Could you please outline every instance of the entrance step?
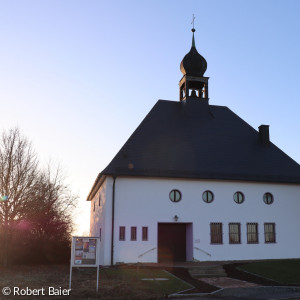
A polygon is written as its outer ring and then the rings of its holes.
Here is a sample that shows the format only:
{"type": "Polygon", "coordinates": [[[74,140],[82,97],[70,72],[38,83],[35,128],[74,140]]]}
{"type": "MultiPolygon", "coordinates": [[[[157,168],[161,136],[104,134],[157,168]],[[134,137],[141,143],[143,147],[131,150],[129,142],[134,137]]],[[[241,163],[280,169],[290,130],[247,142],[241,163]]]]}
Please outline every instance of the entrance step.
{"type": "Polygon", "coordinates": [[[211,265],[207,266],[200,266],[187,268],[191,276],[195,278],[199,278],[218,277],[226,277],[227,275],[226,271],[223,269],[222,265],[211,265]]]}

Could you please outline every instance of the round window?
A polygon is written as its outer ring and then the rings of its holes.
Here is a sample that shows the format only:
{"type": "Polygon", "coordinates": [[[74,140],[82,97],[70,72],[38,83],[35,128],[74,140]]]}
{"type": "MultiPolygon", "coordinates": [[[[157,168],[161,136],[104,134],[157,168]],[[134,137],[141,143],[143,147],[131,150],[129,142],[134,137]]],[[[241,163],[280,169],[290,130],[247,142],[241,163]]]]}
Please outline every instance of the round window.
{"type": "Polygon", "coordinates": [[[245,198],[242,192],[237,192],[233,195],[235,196],[233,197],[235,202],[239,204],[243,203],[245,198]]]}
{"type": "Polygon", "coordinates": [[[272,194],[268,192],[263,195],[263,199],[264,203],[269,205],[273,203],[274,199],[272,194]]]}
{"type": "Polygon", "coordinates": [[[211,203],[214,199],[214,196],[212,192],[207,190],[208,191],[203,192],[202,197],[203,201],[207,203],[211,203]]]}
{"type": "Polygon", "coordinates": [[[173,202],[179,202],[181,200],[182,196],[180,191],[176,189],[175,189],[171,191],[169,195],[170,200],[173,202]]]}

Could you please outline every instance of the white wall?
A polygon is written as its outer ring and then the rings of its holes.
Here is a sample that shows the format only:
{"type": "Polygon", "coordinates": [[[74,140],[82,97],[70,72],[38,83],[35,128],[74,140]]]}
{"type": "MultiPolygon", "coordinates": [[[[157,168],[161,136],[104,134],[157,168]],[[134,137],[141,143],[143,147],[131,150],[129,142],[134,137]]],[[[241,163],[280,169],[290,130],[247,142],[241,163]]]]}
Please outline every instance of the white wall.
{"type": "Polygon", "coordinates": [[[105,179],[100,188],[95,195],[91,202],[91,207],[90,232],[90,236],[94,236],[99,237],[101,227],[101,237],[100,246],[99,259],[100,265],[106,265],[110,264],[110,258],[111,236],[111,210],[112,188],[112,179],[108,177],[105,179]],[[101,194],[100,207],[99,204],[99,198],[101,194]],[[95,205],[95,212],[94,209],[94,203],[95,205]]]}
{"type": "MultiPolygon", "coordinates": [[[[179,217],[178,222],[187,223],[193,223],[192,231],[194,244],[193,257],[198,260],[232,260],[255,259],[288,258],[300,257],[300,239],[298,231],[300,227],[300,186],[295,185],[239,182],[227,181],[195,180],[133,178],[117,177],[115,185],[115,219],[114,262],[157,262],[157,228],[159,222],[174,222],[175,214],[179,217]],[[210,245],[210,222],[223,222],[223,245],[210,245]],[[241,222],[241,244],[229,244],[228,229],[228,222],[241,222]],[[259,244],[247,244],[246,222],[256,222],[259,226],[259,244]],[[264,222],[276,223],[276,244],[264,244],[264,222]],[[179,189],[182,194],[182,200],[175,204],[169,200],[169,192],[173,189],[179,189]],[[209,204],[202,201],[202,193],[206,190],[211,190],[214,194],[214,201],[209,204]],[[237,205],[233,200],[233,194],[237,191],[241,191],[245,196],[245,202],[237,205]],[[266,205],[262,199],[264,192],[271,192],[274,197],[274,204],[266,205]],[[147,226],[149,231],[149,241],[141,241],[142,226],[147,226]],[[119,226],[126,226],[126,241],[119,241],[119,226]],[[137,226],[137,241],[130,241],[130,226],[137,226]],[[141,257],[140,255],[149,251],[141,257]]],[[[100,192],[105,194],[105,203],[102,212],[100,208],[94,214],[92,200],[91,227],[91,235],[96,235],[102,226],[102,241],[105,245],[101,248],[103,252],[101,261],[105,264],[110,264],[111,218],[112,178],[108,178],[102,186],[100,192]],[[100,217],[104,213],[105,217],[100,217]]]]}

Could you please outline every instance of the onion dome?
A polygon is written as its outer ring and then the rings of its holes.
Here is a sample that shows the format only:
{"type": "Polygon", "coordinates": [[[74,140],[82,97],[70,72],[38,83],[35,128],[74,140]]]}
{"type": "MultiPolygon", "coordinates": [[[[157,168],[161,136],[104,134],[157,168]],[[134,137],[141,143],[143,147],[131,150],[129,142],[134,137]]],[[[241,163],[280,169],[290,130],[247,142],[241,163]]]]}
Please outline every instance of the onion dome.
{"type": "Polygon", "coordinates": [[[198,76],[203,77],[204,74],[207,68],[207,63],[204,57],[199,54],[195,46],[195,42],[194,35],[195,29],[193,28],[192,30],[193,34],[192,41],[192,45],[191,49],[185,56],[181,62],[180,67],[181,72],[185,75],[198,76]]]}

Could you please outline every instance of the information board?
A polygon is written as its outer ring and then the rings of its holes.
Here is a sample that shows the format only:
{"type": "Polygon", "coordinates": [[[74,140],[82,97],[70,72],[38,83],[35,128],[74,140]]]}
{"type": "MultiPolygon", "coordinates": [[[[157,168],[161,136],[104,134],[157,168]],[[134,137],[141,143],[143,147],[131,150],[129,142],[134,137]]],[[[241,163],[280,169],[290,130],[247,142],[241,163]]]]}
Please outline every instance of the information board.
{"type": "Polygon", "coordinates": [[[74,256],[73,265],[75,266],[86,265],[93,266],[91,265],[96,265],[97,261],[96,257],[97,249],[97,238],[78,237],[74,237],[74,243],[73,247],[74,251],[75,252],[73,258],[74,256]]]}
{"type": "Polygon", "coordinates": [[[96,288],[98,292],[99,267],[99,261],[100,237],[91,237],[73,236],[72,239],[71,253],[70,274],[69,289],[71,289],[72,273],[72,267],[97,267],[97,286],[96,288]]]}

